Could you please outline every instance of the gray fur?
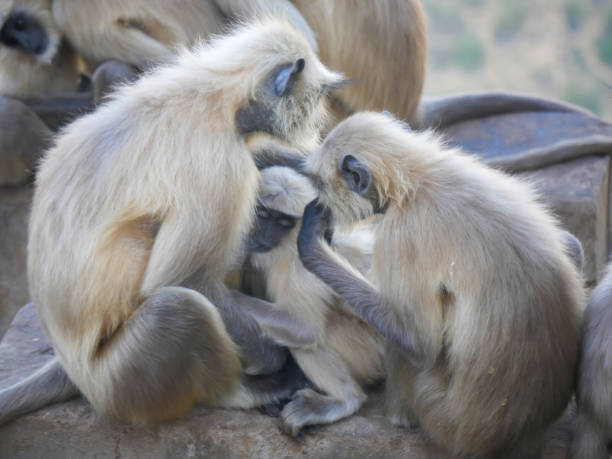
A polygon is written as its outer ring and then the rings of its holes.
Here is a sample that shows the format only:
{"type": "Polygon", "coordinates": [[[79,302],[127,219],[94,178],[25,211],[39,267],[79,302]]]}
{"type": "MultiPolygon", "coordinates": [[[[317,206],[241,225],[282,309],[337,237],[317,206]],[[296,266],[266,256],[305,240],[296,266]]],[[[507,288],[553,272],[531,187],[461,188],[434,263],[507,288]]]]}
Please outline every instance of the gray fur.
{"type": "Polygon", "coordinates": [[[607,445],[612,439],[612,271],[608,265],[608,272],[592,293],[583,320],[583,335],[576,393],[578,412],[573,450],[574,459],[585,458],[599,459],[608,457],[607,445]]]}

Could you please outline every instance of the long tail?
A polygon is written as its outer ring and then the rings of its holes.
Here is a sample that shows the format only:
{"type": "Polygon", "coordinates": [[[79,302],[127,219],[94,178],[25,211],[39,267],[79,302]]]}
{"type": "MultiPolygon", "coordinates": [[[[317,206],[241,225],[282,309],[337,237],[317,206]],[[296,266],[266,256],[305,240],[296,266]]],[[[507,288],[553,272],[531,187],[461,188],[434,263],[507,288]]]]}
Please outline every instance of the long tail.
{"type": "Polygon", "coordinates": [[[57,358],[53,358],[42,367],[31,375],[9,387],[0,391],[0,425],[8,422],[17,417],[36,410],[48,405],[68,400],[78,395],[79,391],[69,378],[57,358]]]}

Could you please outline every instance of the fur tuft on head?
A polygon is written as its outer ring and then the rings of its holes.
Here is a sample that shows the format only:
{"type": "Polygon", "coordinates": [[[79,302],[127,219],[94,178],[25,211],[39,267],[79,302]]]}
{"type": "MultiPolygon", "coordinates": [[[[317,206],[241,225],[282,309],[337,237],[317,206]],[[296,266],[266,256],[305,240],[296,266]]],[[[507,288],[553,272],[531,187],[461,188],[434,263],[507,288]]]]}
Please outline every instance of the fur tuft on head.
{"type": "Polygon", "coordinates": [[[302,216],[305,206],[317,196],[316,192],[308,179],[291,168],[276,166],[262,170],[260,174],[259,199],[260,203],[264,206],[298,218],[302,216]]]}

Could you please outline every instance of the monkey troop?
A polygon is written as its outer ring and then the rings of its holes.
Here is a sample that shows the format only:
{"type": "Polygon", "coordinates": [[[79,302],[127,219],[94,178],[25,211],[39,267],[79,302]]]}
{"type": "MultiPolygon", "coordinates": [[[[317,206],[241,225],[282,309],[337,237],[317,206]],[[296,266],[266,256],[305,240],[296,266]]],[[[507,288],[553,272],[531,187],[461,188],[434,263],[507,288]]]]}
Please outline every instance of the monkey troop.
{"type": "Polygon", "coordinates": [[[386,338],[386,388],[388,413],[394,425],[418,424],[430,437],[454,453],[477,455],[501,454],[507,457],[539,457],[546,428],[563,413],[572,393],[577,360],[584,295],[581,276],[570,258],[565,234],[525,183],[487,167],[460,151],[444,147],[433,134],[408,132],[402,124],[382,114],[359,113],[341,122],[306,160],[305,172],[312,176],[321,200],[307,205],[297,244],[303,264],[342,297],[363,319],[386,338]],[[366,278],[335,254],[322,239],[330,212],[334,223],[350,224],[379,212],[384,213],[375,228],[372,268],[366,278]]]}

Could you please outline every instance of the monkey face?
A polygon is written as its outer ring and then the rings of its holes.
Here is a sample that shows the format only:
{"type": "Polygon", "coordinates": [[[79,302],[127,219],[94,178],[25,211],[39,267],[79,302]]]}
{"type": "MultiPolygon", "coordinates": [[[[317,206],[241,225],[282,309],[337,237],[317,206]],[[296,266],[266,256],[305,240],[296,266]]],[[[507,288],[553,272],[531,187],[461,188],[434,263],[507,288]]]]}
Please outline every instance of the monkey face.
{"type": "Polygon", "coordinates": [[[249,49],[249,60],[261,56],[260,60],[249,63],[251,74],[255,76],[252,86],[246,89],[247,100],[240,104],[235,117],[236,126],[239,133],[244,136],[254,133],[266,133],[291,144],[308,145],[312,143],[313,132],[317,136],[319,128],[326,122],[326,96],[345,80],[338,74],[330,71],[320,62],[308,43],[301,35],[286,24],[272,23],[267,32],[268,36],[261,36],[249,49]]]}
{"type": "Polygon", "coordinates": [[[0,31],[0,42],[8,48],[31,55],[41,62],[49,64],[57,52],[61,36],[53,20],[50,8],[50,1],[40,0],[18,0],[14,2],[3,2],[1,7],[3,21],[0,31]]]}
{"type": "Polygon", "coordinates": [[[419,170],[430,155],[432,142],[429,133],[412,133],[405,123],[394,119],[391,115],[371,112],[360,112],[344,120],[333,129],[318,149],[306,158],[304,172],[311,177],[320,194],[320,201],[331,209],[335,219],[349,223],[368,217],[373,213],[384,213],[391,201],[399,204],[412,195],[418,184],[419,170]]]}
{"type": "Polygon", "coordinates": [[[316,197],[316,192],[305,177],[290,168],[276,166],[261,171],[259,191],[259,203],[256,213],[255,223],[250,233],[246,249],[250,252],[267,252],[273,249],[283,242],[292,232],[296,236],[294,229],[303,212],[305,205],[316,197]]]}

